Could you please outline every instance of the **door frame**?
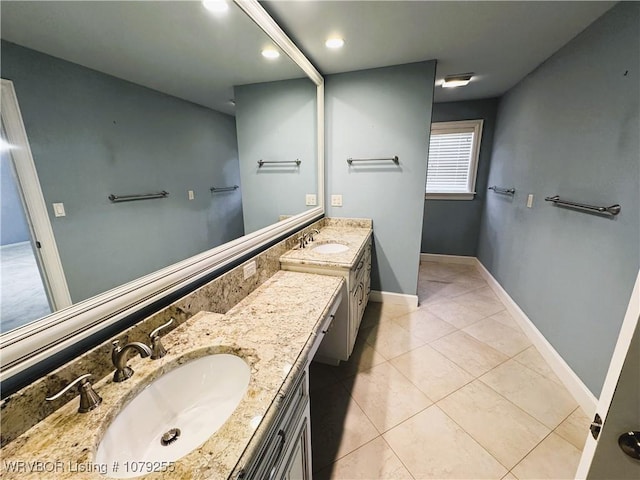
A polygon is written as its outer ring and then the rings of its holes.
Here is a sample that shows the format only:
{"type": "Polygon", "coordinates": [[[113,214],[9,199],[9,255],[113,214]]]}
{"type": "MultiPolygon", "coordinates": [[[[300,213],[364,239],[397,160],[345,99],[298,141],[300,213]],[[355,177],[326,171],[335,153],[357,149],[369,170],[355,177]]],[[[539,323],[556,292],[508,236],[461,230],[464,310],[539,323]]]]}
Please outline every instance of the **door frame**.
{"type": "Polygon", "coordinates": [[[54,311],[70,306],[72,303],[50,220],[23,121],[13,83],[8,80],[0,79],[0,115],[8,143],[17,148],[12,148],[10,152],[22,196],[29,225],[35,240],[40,245],[36,249],[42,271],[43,282],[54,311]]]}
{"type": "MultiPolygon", "coordinates": [[[[596,411],[600,416],[604,427],[614,395],[635,331],[640,320],[640,270],[639,270],[620,332],[597,405],[596,411]]],[[[576,474],[575,479],[586,479],[599,442],[590,433],[588,435],[576,474]]]]}

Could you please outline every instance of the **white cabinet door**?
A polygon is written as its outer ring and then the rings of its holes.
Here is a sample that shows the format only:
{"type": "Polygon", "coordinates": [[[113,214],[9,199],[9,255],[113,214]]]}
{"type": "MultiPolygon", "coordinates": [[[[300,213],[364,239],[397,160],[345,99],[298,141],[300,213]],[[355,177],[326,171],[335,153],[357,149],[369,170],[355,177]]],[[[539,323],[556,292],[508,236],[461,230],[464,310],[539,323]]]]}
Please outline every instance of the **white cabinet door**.
{"type": "Polygon", "coordinates": [[[311,480],[310,464],[309,459],[310,452],[309,431],[309,420],[307,415],[305,415],[295,444],[283,475],[283,480],[311,480]]]}

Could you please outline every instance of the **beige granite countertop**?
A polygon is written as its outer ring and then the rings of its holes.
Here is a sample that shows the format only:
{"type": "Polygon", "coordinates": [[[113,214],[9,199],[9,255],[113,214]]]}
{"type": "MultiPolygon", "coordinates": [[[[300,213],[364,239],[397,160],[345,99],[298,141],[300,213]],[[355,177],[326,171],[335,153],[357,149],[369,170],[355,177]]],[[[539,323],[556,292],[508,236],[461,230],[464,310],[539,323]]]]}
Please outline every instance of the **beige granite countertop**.
{"type": "Polygon", "coordinates": [[[317,336],[319,327],[333,300],[339,293],[344,280],[338,277],[279,271],[224,315],[205,312],[199,313],[162,338],[169,353],[164,358],[154,361],[137,356],[128,361],[136,373],[124,383],[113,383],[110,375],[95,383],[94,387],[104,401],[98,408],[86,414],[77,414],[78,396],[3,448],[0,469],[3,478],[103,479],[102,471],[106,466],[93,464],[92,460],[103,433],[121,408],[154,379],[183,363],[208,354],[231,353],[241,357],[251,366],[251,377],[247,393],[233,414],[221,428],[201,446],[175,462],[170,471],[153,473],[143,476],[149,479],[222,479],[231,477],[248,461],[277,413],[279,404],[299,371],[305,367],[308,354],[317,336]],[[259,425],[251,420],[262,417],[259,425]]]}
{"type": "Polygon", "coordinates": [[[348,269],[352,268],[361,252],[365,247],[368,239],[372,234],[372,228],[368,226],[341,224],[323,226],[319,234],[314,235],[314,241],[309,244],[304,248],[297,246],[284,254],[280,258],[281,265],[314,265],[328,267],[340,267],[348,269]],[[350,248],[344,252],[327,254],[315,252],[313,247],[328,243],[337,243],[345,245],[350,248]]]}

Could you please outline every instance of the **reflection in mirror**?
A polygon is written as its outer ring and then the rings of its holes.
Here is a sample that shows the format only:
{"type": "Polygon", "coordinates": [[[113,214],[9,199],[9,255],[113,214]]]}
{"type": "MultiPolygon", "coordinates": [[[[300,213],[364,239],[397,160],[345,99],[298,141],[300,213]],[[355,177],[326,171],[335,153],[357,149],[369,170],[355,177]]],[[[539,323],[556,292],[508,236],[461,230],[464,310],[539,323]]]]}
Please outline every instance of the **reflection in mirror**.
{"type": "MultiPolygon", "coordinates": [[[[44,270],[44,292],[58,291],[66,283],[68,301],[51,299],[51,304],[59,308],[91,297],[313,207],[305,203],[306,194],[317,194],[316,131],[316,85],[284,54],[269,60],[259,54],[266,47],[275,48],[272,41],[232,2],[223,14],[209,13],[200,2],[1,2],[2,77],[13,83],[48,216],[55,240],[54,245],[40,245],[42,251],[56,249],[65,278],[57,279],[44,270]],[[143,195],[166,191],[166,195],[121,202],[109,200],[109,196],[143,195]],[[300,160],[299,165],[280,164],[260,167],[258,161],[300,160]]],[[[2,280],[2,333],[42,316],[42,312],[18,311],[20,303],[8,310],[4,300],[15,295],[2,280]]],[[[6,244],[23,243],[27,252],[41,240],[32,235],[6,244]]],[[[3,186],[13,160],[3,153],[3,186]]],[[[2,237],[3,280],[8,250],[2,237]]],[[[16,193],[24,180],[17,175],[16,193]]],[[[2,223],[4,231],[5,212],[3,196],[2,223]]],[[[39,277],[36,265],[31,278],[39,277]]]]}
{"type": "Polygon", "coordinates": [[[32,234],[24,204],[24,197],[17,179],[12,156],[3,126],[1,130],[0,199],[1,212],[0,221],[0,305],[2,330],[10,330],[23,324],[26,320],[39,318],[52,312],[49,293],[45,287],[41,273],[41,266],[37,252],[31,241],[32,234]]]}

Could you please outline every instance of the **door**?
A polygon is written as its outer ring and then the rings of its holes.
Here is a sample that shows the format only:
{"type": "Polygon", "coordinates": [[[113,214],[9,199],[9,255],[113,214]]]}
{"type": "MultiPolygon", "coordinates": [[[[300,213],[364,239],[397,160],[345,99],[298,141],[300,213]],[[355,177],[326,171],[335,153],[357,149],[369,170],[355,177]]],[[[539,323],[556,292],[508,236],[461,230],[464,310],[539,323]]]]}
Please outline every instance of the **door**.
{"type": "Polygon", "coordinates": [[[25,209],[23,196],[15,174],[10,148],[2,127],[1,132],[2,145],[0,149],[1,156],[0,171],[1,186],[0,191],[1,201],[0,232],[0,331],[5,332],[29,323],[52,312],[51,302],[43,280],[42,269],[33,232],[25,209]]]}
{"type": "MultiPolygon", "coordinates": [[[[34,267],[46,293],[51,310],[55,311],[71,305],[71,300],[46,206],[39,181],[14,88],[12,82],[0,79],[0,112],[3,144],[7,153],[3,153],[3,157],[7,156],[11,162],[7,163],[13,171],[20,198],[20,202],[23,206],[31,244],[36,263],[34,267]]],[[[3,325],[1,331],[6,331],[3,325]]],[[[28,321],[34,321],[37,317],[28,321]]]]}
{"type": "Polygon", "coordinates": [[[588,437],[575,478],[593,480],[640,479],[640,303],[640,271],[631,298],[596,411],[602,419],[602,427],[593,426],[591,430],[597,433],[597,441],[592,434],[588,437]],[[637,459],[624,452],[620,442],[628,451],[637,453],[637,459]]]}

